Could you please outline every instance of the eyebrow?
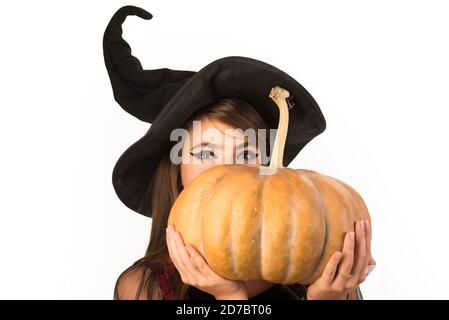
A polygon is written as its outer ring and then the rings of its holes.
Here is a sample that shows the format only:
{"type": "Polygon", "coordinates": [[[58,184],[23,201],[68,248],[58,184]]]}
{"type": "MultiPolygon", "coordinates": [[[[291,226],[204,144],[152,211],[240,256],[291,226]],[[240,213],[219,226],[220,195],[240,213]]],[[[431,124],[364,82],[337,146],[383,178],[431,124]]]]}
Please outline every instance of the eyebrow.
{"type": "Polygon", "coordinates": [[[216,147],[221,147],[221,145],[219,145],[207,142],[202,142],[192,147],[191,149],[193,149],[199,146],[203,146],[216,147]]]}
{"type": "MultiPolygon", "coordinates": [[[[192,147],[191,150],[199,146],[219,147],[221,147],[221,145],[208,142],[202,142],[192,147]]],[[[247,147],[248,145],[248,141],[245,141],[236,146],[237,149],[243,147],[247,147]]],[[[254,146],[256,145],[252,145],[250,146],[254,146]]]]}

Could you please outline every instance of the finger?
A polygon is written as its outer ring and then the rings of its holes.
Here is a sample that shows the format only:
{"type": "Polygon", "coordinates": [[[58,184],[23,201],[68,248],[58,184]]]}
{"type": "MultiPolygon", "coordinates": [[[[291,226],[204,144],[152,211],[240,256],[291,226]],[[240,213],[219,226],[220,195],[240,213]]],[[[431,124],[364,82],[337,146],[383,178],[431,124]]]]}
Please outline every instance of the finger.
{"type": "Polygon", "coordinates": [[[365,229],[364,222],[365,221],[361,220],[356,223],[355,230],[355,251],[354,262],[353,267],[351,273],[354,278],[358,276],[362,270],[363,267],[367,259],[366,250],[367,250],[366,239],[366,234],[365,229]]]}
{"type": "Polygon", "coordinates": [[[167,226],[166,231],[166,239],[167,247],[169,254],[170,257],[173,263],[176,267],[179,270],[175,254],[173,248],[173,240],[171,234],[170,226],[167,226]]]}
{"type": "Polygon", "coordinates": [[[337,272],[337,268],[342,256],[342,254],[340,251],[336,251],[331,257],[327,263],[323,272],[324,279],[329,286],[331,285],[335,278],[336,272],[337,272]]]}
{"type": "Polygon", "coordinates": [[[361,275],[360,282],[366,281],[365,280],[368,275],[374,268],[376,263],[375,262],[371,255],[371,244],[370,246],[371,238],[371,229],[370,225],[369,220],[365,220],[364,227],[365,232],[366,236],[366,252],[367,252],[365,260],[366,262],[364,266],[362,272],[364,273],[361,275]]]}
{"type": "Polygon", "coordinates": [[[186,248],[184,242],[180,233],[175,230],[174,232],[174,236],[176,244],[176,250],[178,251],[180,259],[181,259],[181,263],[186,271],[189,273],[189,279],[190,279],[192,285],[196,284],[202,280],[203,276],[196,267],[196,265],[194,265],[189,253],[186,248]]]}
{"type": "Polygon", "coordinates": [[[173,245],[173,250],[176,254],[177,258],[178,261],[177,261],[183,272],[184,280],[182,281],[188,284],[193,284],[194,280],[194,278],[188,266],[188,257],[186,257],[184,245],[182,239],[181,239],[179,234],[176,230],[174,226],[172,224],[171,234],[173,241],[174,247],[173,245]]]}
{"type": "Polygon", "coordinates": [[[354,263],[351,272],[352,276],[348,280],[346,287],[354,288],[358,285],[362,278],[366,273],[366,269],[368,262],[366,253],[367,247],[366,242],[364,221],[357,221],[355,229],[356,235],[354,263]]]}
{"type": "Polygon", "coordinates": [[[172,225],[169,225],[167,229],[167,244],[169,252],[171,258],[173,263],[180,274],[181,277],[183,282],[186,282],[188,278],[186,272],[184,268],[180,262],[180,259],[178,253],[176,249],[176,245],[173,234],[173,229],[172,225]]]}
{"type": "Polygon", "coordinates": [[[199,271],[205,276],[215,275],[215,273],[210,267],[207,263],[202,255],[192,244],[187,247],[188,249],[193,262],[196,266],[199,271]]]}
{"type": "Polygon", "coordinates": [[[353,264],[354,253],[355,241],[355,232],[348,232],[346,235],[342,252],[342,257],[338,267],[336,276],[334,281],[332,285],[338,290],[343,290],[350,274],[353,264]]]}
{"type": "Polygon", "coordinates": [[[373,257],[372,256],[371,246],[372,234],[372,228],[370,220],[368,218],[367,223],[366,237],[367,245],[367,254],[369,258],[369,266],[373,266],[370,268],[373,269],[376,264],[376,263],[373,257]]]}
{"type": "Polygon", "coordinates": [[[367,248],[367,253],[370,257],[371,255],[371,247],[372,229],[371,224],[369,219],[368,219],[366,220],[365,221],[366,228],[365,230],[366,234],[367,248]]]}
{"type": "Polygon", "coordinates": [[[189,252],[186,247],[182,238],[181,234],[175,230],[174,233],[173,231],[176,245],[176,249],[178,252],[181,259],[181,263],[184,267],[187,270],[191,272],[196,272],[197,270],[196,266],[193,262],[189,252]]]}

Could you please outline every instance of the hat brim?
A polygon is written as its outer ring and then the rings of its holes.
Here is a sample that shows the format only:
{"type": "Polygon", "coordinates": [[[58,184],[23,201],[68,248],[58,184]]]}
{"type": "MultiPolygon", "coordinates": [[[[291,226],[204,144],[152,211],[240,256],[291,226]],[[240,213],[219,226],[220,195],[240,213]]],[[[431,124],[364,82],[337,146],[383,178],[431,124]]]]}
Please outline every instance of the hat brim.
{"type": "Polygon", "coordinates": [[[304,87],[286,73],[271,65],[252,58],[237,56],[230,56],[213,61],[192,76],[175,94],[160,112],[144,136],[134,143],[120,156],[113,170],[112,180],[115,191],[121,201],[129,208],[150,218],[152,213],[148,211],[148,205],[144,203],[145,199],[151,199],[151,193],[148,198],[144,197],[156,169],[163,155],[170,150],[171,146],[176,142],[170,141],[170,134],[174,129],[182,127],[185,123],[195,112],[222,97],[241,97],[251,103],[258,111],[271,128],[277,128],[279,116],[279,110],[269,95],[271,88],[278,85],[289,91],[291,97],[295,104],[289,111],[289,124],[284,153],[284,167],[288,165],[304,147],[310,141],[325,130],[326,126],[325,119],[318,105],[314,99],[304,87]]]}

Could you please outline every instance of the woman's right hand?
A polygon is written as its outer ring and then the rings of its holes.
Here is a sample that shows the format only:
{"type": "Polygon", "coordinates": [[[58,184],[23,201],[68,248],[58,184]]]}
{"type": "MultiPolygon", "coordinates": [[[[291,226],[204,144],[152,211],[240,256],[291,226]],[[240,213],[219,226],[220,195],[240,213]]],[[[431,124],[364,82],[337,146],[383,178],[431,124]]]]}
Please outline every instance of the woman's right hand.
{"type": "Polygon", "coordinates": [[[248,299],[247,291],[243,281],[236,281],[227,279],[215,273],[209,266],[199,251],[192,245],[185,246],[182,237],[175,229],[173,225],[167,226],[167,234],[166,238],[169,254],[171,259],[181,276],[182,281],[186,284],[191,285],[214,296],[218,300],[244,300],[248,299]]]}

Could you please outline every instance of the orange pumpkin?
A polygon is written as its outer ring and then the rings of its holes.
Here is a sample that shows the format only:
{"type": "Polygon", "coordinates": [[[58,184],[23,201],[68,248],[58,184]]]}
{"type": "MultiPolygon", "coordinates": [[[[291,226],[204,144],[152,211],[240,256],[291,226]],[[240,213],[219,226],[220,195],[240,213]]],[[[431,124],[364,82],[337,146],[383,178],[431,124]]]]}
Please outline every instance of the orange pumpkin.
{"type": "Polygon", "coordinates": [[[363,219],[369,219],[369,213],[361,196],[350,186],[339,180],[311,170],[286,168],[282,166],[282,157],[288,125],[288,108],[286,100],[290,93],[277,85],[271,90],[270,95],[280,110],[280,118],[272,155],[270,165],[258,167],[241,164],[226,164],[213,167],[197,176],[180,194],[170,211],[168,223],[173,224],[183,237],[185,244],[192,244],[200,251],[211,268],[217,273],[228,279],[237,280],[263,279],[270,282],[289,284],[296,283],[309,284],[319,277],[331,255],[336,251],[342,249],[345,233],[354,230],[354,222],[363,219]]]}

